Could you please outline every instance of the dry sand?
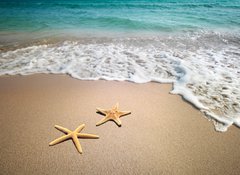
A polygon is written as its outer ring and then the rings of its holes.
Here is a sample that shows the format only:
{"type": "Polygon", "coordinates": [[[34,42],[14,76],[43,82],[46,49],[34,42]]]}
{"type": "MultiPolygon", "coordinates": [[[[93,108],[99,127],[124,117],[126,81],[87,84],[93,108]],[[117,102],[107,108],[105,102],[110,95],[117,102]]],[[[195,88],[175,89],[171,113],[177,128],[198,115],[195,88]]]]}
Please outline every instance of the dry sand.
{"type": "Polygon", "coordinates": [[[240,168],[240,129],[233,126],[225,133],[216,132],[211,122],[204,118],[202,114],[188,103],[183,101],[180,96],[170,95],[171,85],[153,83],[137,84],[125,82],[91,81],[82,81],[61,75],[35,75],[31,76],[0,76],[0,124],[1,128],[0,141],[0,174],[122,174],[181,174],[185,175],[202,174],[240,174],[240,168]],[[57,124],[74,130],[81,123],[86,123],[85,133],[99,134],[100,139],[80,139],[83,150],[83,155],[78,153],[71,140],[50,147],[48,143],[63,134],[53,127],[57,124]],[[120,105],[120,110],[131,110],[132,114],[121,118],[122,127],[118,127],[114,122],[108,122],[98,127],[94,126],[103,116],[96,113],[95,107],[108,108],[113,106],[117,101],[120,105]]]}

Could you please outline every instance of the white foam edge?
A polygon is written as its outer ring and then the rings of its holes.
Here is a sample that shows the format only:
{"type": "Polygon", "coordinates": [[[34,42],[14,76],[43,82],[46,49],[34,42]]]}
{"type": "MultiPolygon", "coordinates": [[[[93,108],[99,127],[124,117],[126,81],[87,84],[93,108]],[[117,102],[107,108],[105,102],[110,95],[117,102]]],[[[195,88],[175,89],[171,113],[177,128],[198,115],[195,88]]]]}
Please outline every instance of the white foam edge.
{"type": "Polygon", "coordinates": [[[240,122],[231,118],[227,118],[222,116],[221,117],[217,115],[212,112],[205,110],[200,110],[201,112],[205,114],[205,116],[214,121],[214,123],[216,131],[222,132],[226,132],[229,127],[233,124],[237,125],[239,127],[240,122]]]}
{"type": "MultiPolygon", "coordinates": [[[[229,127],[233,124],[239,127],[240,127],[240,118],[234,118],[236,119],[231,118],[227,118],[222,116],[219,116],[210,111],[209,108],[205,107],[197,98],[197,97],[193,95],[191,91],[187,89],[184,85],[180,83],[180,84],[175,80],[166,79],[158,78],[151,78],[151,80],[133,81],[133,79],[119,78],[110,78],[106,76],[97,77],[91,78],[90,77],[82,78],[78,77],[78,75],[72,72],[67,72],[61,73],[52,71],[46,72],[48,71],[44,72],[39,72],[39,73],[50,74],[48,73],[57,74],[66,74],[74,78],[81,80],[97,80],[118,81],[127,81],[137,83],[157,82],[158,83],[172,83],[173,85],[173,89],[174,90],[170,91],[170,94],[178,95],[182,96],[184,100],[188,101],[190,103],[202,112],[206,117],[214,122],[214,124],[216,131],[222,132],[226,132],[228,128],[229,127]]],[[[32,73],[26,72],[28,73],[18,73],[18,75],[30,75],[38,73],[38,72],[32,73]]],[[[5,75],[16,75],[16,73],[10,72],[4,72],[5,75]]]]}
{"type": "Polygon", "coordinates": [[[200,102],[199,101],[196,96],[194,96],[192,92],[186,88],[182,86],[178,85],[177,87],[177,83],[174,83],[173,86],[173,90],[169,93],[174,94],[180,95],[184,98],[183,99],[189,102],[193,105],[198,109],[201,110],[201,109],[208,110],[210,109],[206,107],[200,102]]]}

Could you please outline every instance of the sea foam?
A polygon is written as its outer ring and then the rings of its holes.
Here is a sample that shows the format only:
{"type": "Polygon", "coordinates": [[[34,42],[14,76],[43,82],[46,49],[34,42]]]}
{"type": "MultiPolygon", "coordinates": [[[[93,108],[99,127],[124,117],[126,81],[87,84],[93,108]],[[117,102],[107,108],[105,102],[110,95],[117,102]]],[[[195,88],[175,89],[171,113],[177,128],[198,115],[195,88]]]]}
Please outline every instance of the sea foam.
{"type": "Polygon", "coordinates": [[[24,75],[38,73],[57,73],[68,74],[75,78],[83,80],[94,80],[103,79],[108,80],[129,81],[137,83],[144,83],[152,81],[163,83],[173,83],[173,87],[172,94],[179,94],[186,100],[191,103],[202,112],[211,120],[213,120],[217,131],[226,131],[228,127],[234,124],[240,128],[240,49],[239,36],[224,35],[217,33],[200,33],[188,34],[177,36],[139,38],[141,37],[132,38],[98,39],[94,38],[90,41],[66,41],[61,43],[33,46],[0,53],[0,75],[8,74],[13,75],[20,74],[24,75]]]}

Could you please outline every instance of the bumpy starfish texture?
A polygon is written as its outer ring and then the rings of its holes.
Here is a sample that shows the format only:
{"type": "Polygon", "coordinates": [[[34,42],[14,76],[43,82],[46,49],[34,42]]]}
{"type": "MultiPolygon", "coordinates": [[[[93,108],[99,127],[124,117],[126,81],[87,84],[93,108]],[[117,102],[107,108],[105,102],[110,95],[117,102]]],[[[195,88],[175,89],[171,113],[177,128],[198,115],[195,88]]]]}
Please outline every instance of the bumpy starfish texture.
{"type": "Polygon", "coordinates": [[[118,103],[113,107],[111,108],[113,109],[107,110],[99,108],[97,108],[97,113],[101,113],[101,114],[105,115],[105,117],[101,119],[97,124],[96,122],[96,126],[98,126],[110,120],[112,120],[119,126],[121,126],[121,122],[119,118],[123,116],[127,115],[131,113],[131,111],[119,111],[119,105],[118,103]]]}
{"type": "Polygon", "coordinates": [[[70,130],[66,128],[56,125],[55,124],[55,128],[62,132],[66,134],[66,135],[63,136],[58,138],[53,141],[49,143],[49,146],[52,146],[61,142],[65,141],[69,139],[73,139],[72,140],[76,147],[79,153],[82,153],[82,149],[79,141],[78,138],[79,138],[96,139],[100,137],[97,135],[82,133],[78,133],[82,131],[85,126],[85,124],[82,124],[73,131],[70,130]]]}

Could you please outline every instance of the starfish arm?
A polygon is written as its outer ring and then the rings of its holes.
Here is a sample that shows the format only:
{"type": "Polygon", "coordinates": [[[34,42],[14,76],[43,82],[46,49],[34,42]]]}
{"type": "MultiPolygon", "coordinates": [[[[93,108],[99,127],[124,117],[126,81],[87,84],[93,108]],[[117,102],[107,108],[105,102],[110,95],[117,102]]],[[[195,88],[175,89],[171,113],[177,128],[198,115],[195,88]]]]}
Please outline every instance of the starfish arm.
{"type": "Polygon", "coordinates": [[[98,126],[108,121],[109,119],[107,116],[103,118],[97,123],[96,122],[96,126],[98,126]]]}
{"type": "Polygon", "coordinates": [[[121,122],[119,118],[114,118],[116,119],[113,119],[115,123],[119,126],[121,126],[121,122]]]}
{"type": "Polygon", "coordinates": [[[60,137],[49,143],[49,146],[52,146],[59,143],[64,141],[70,138],[70,135],[65,135],[61,137],[60,137]]]}
{"type": "Polygon", "coordinates": [[[74,132],[78,132],[77,133],[81,131],[82,131],[82,130],[85,126],[85,124],[80,125],[76,130],[75,128],[74,132]]]}
{"type": "Polygon", "coordinates": [[[82,153],[82,149],[79,141],[77,135],[74,134],[72,137],[74,143],[79,153],[82,153]]]}
{"type": "Polygon", "coordinates": [[[131,114],[131,111],[118,111],[119,116],[123,116],[126,115],[131,114]]]}
{"type": "Polygon", "coordinates": [[[100,108],[96,108],[97,112],[101,113],[106,115],[109,111],[109,110],[102,109],[100,108]]]}
{"type": "Polygon", "coordinates": [[[117,104],[113,107],[113,110],[118,110],[119,106],[119,103],[115,103],[117,104]]]}
{"type": "Polygon", "coordinates": [[[62,127],[58,125],[55,125],[55,128],[62,132],[66,134],[69,134],[71,132],[73,132],[68,129],[63,127],[62,127]]]}
{"type": "Polygon", "coordinates": [[[93,139],[97,139],[100,137],[98,135],[90,134],[83,133],[79,133],[76,135],[80,138],[86,138],[93,139]]]}

